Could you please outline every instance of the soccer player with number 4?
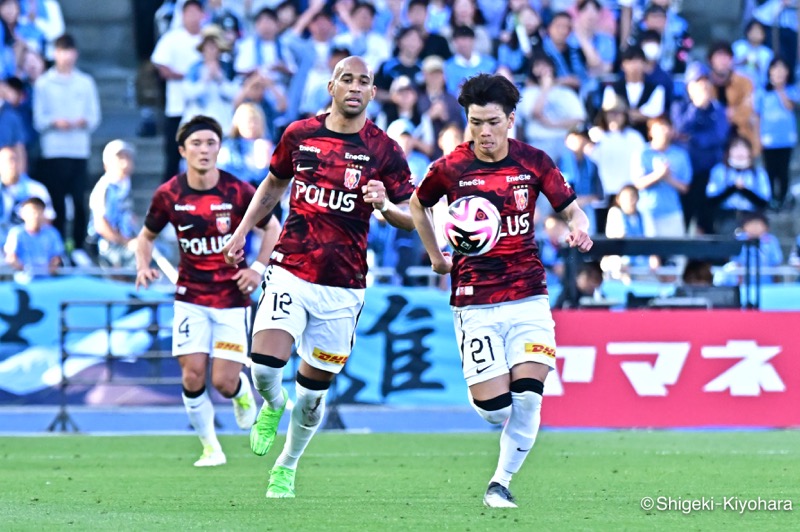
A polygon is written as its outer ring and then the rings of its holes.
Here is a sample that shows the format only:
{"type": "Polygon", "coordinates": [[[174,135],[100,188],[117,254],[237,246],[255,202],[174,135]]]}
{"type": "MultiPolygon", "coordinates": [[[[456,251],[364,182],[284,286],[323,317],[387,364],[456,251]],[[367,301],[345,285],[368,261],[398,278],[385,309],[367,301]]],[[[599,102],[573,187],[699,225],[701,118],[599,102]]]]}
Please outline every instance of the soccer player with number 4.
{"type": "Polygon", "coordinates": [[[235,268],[226,263],[222,255],[223,246],[230,239],[233,227],[239,223],[255,191],[251,185],[215,167],[222,136],[221,126],[212,118],[198,115],[182,125],[177,134],[180,155],[186,159],[187,171],[175,176],[156,190],[137,241],[136,260],[137,266],[136,287],[146,287],[159,276],[158,270],[151,267],[155,238],[169,222],[175,227],[180,245],[180,258],[174,308],[172,354],[177,357],[182,370],[183,400],[189,418],[203,445],[203,455],[193,464],[198,467],[217,466],[227,462],[216,435],[213,405],[205,387],[210,356],[214,360],[211,370],[211,382],[221,395],[232,399],[237,425],[248,430],[254,421],[257,409],[247,376],[240,371],[247,360],[251,319],[251,294],[261,282],[267,261],[280,229],[277,219],[268,213],[256,224],[264,230],[257,260],[248,267],[235,268]]]}
{"type": "Polygon", "coordinates": [[[536,199],[541,192],[569,224],[568,244],[584,253],[590,250],[592,242],[588,234],[588,219],[575,200],[576,196],[550,158],[542,151],[508,137],[509,130],[514,127],[515,109],[520,97],[518,89],[502,76],[483,74],[468,79],[461,88],[459,103],[465,110],[472,139],[433,164],[411,199],[410,207],[416,228],[437,274],[451,273],[455,330],[471,404],[482,417],[492,424],[506,423],[501,433],[499,462],[482,500],[486,506],[513,508],[517,506],[508,488],[513,474],[518,472],[533,446],[539,427],[545,378],[555,367],[556,343],[543,266],[538,257],[533,228],[533,218],[536,199]],[[492,249],[479,255],[445,254],[440,251],[434,230],[432,208],[443,195],[450,204],[463,196],[478,196],[489,200],[501,215],[501,237],[492,249]]]}
{"type": "Polygon", "coordinates": [[[271,211],[293,179],[289,213],[267,269],[265,289],[257,308],[251,354],[253,382],[265,401],[251,432],[251,451],[264,456],[271,447],[289,398],[282,386],[282,373],[295,343],[301,360],[296,379],[296,398],[284,447],[271,471],[266,494],[268,498],[295,498],[295,477],[298,460],[321,423],[324,414],[326,393],[334,377],[342,370],[355,340],[355,328],[363,305],[367,271],[366,250],[370,216],[376,208],[391,225],[413,231],[413,222],[405,207],[414,190],[409,169],[400,146],[366,118],[366,107],[375,95],[374,76],[362,58],[351,56],[337,63],[327,87],[332,100],[331,112],[289,124],[275,150],[267,178],[261,183],[247,213],[223,251],[233,265],[241,260],[245,236],[255,222],[271,211]]]}

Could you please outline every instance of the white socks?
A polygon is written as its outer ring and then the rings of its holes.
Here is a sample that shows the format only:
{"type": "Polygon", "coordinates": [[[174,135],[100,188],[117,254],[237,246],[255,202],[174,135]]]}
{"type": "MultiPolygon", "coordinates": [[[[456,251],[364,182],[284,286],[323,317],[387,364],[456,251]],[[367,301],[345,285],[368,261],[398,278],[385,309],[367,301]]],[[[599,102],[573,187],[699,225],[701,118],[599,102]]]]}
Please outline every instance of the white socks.
{"type": "Polygon", "coordinates": [[[183,401],[191,424],[196,431],[204,447],[210,446],[217,450],[222,450],[215,432],[214,421],[214,410],[213,405],[206,390],[199,396],[194,398],[190,398],[182,394],[183,401]]]}
{"type": "Polygon", "coordinates": [[[497,468],[491,481],[508,487],[513,474],[518,472],[534,444],[539,429],[541,418],[542,395],[531,391],[525,391],[520,393],[512,392],[512,412],[501,434],[500,443],[500,454],[497,468]]]}
{"type": "Polygon", "coordinates": [[[240,383],[239,391],[231,399],[237,399],[247,395],[250,390],[250,384],[249,380],[244,372],[240,372],[239,376],[241,385],[240,383]]]}
{"type": "Polygon", "coordinates": [[[282,452],[276,460],[275,465],[296,469],[298,461],[308,444],[320,425],[324,415],[327,390],[311,390],[302,386],[298,383],[296,387],[296,401],[292,410],[286,441],[282,452]]]}
{"type": "Polygon", "coordinates": [[[282,387],[283,367],[277,368],[261,364],[253,363],[251,370],[253,381],[256,389],[263,398],[268,406],[273,409],[280,409],[284,403],[284,398],[282,392],[282,387]]]}

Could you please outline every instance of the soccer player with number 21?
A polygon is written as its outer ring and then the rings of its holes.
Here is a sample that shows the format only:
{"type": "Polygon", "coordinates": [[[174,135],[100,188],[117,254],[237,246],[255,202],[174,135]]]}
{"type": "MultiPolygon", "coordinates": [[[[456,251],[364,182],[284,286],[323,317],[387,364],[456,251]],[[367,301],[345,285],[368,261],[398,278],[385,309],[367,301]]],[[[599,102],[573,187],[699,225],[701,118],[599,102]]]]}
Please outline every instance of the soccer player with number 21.
{"type": "Polygon", "coordinates": [[[265,401],[251,432],[251,451],[264,456],[271,447],[288,399],[282,384],[282,373],[295,343],[301,359],[296,380],[296,400],[292,410],[285,445],[271,470],[266,494],[268,498],[295,498],[295,477],[298,461],[322,421],[327,391],[334,376],[342,370],[355,340],[355,328],[363,305],[367,271],[366,250],[369,221],[374,209],[379,209],[389,224],[413,231],[411,215],[404,208],[413,191],[410,172],[400,146],[366,118],[366,107],[376,94],[372,73],[361,58],[352,56],[337,62],[327,88],[332,99],[331,112],[289,124],[274,152],[268,177],[262,182],[244,218],[224,251],[230,264],[240,262],[245,233],[275,205],[293,178],[289,213],[267,269],[265,289],[256,312],[251,355],[253,382],[265,401]]]}
{"type": "Polygon", "coordinates": [[[538,257],[533,228],[533,218],[536,199],[541,192],[569,224],[568,244],[584,252],[590,251],[593,243],[588,234],[588,219],[577,203],[575,194],[551,159],[543,151],[507,137],[509,130],[514,127],[515,109],[519,99],[518,89],[502,76],[481,74],[466,80],[461,89],[458,102],[465,110],[472,139],[433,164],[411,199],[410,206],[415,225],[436,273],[451,273],[455,330],[471,404],[484,419],[495,424],[506,423],[501,433],[499,462],[482,500],[486,506],[513,508],[517,506],[508,488],[513,474],[518,472],[534,443],[539,427],[545,378],[555,367],[556,343],[543,266],[538,257]],[[450,205],[465,196],[478,196],[473,206],[461,206],[461,218],[473,212],[481,220],[493,219],[491,206],[480,209],[481,198],[489,200],[500,215],[500,239],[486,238],[497,243],[488,251],[465,246],[468,254],[456,253],[451,256],[440,251],[434,230],[432,208],[443,195],[450,205]]]}

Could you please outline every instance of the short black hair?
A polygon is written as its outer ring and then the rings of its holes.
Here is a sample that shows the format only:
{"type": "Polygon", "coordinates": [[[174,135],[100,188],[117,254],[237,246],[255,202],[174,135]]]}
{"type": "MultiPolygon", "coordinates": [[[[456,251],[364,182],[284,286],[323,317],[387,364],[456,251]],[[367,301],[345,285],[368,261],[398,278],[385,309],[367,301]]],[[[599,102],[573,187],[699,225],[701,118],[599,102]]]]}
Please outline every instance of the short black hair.
{"type": "Polygon", "coordinates": [[[187,6],[194,5],[202,10],[204,10],[204,4],[202,1],[198,0],[186,0],[183,5],[182,7],[182,11],[186,10],[187,6]]]}
{"type": "Polygon", "coordinates": [[[729,41],[720,40],[712,43],[708,49],[707,59],[711,59],[713,55],[719,52],[725,52],[728,56],[733,57],[734,55],[731,45],[729,41]]]}
{"type": "Polygon", "coordinates": [[[63,34],[54,41],[54,47],[57,49],[67,50],[68,49],[77,49],[76,41],[72,35],[68,34],[63,34]]]}
{"type": "Polygon", "coordinates": [[[186,139],[194,133],[203,130],[210,130],[216,134],[220,141],[223,139],[222,129],[219,123],[213,118],[203,115],[197,115],[181,125],[176,135],[176,140],[179,146],[184,146],[186,139]]]}
{"type": "Polygon", "coordinates": [[[356,2],[351,10],[351,14],[354,13],[360,9],[366,9],[370,12],[372,17],[375,17],[377,13],[375,6],[368,2],[360,1],[356,2]]]}
{"type": "Polygon", "coordinates": [[[267,16],[276,21],[278,20],[277,12],[273,9],[268,7],[264,7],[257,12],[253,20],[257,20],[263,16],[267,16]]]}
{"type": "Polygon", "coordinates": [[[513,83],[503,76],[483,73],[467,79],[462,86],[458,101],[467,113],[470,105],[484,106],[493,103],[499,104],[507,116],[513,112],[520,99],[520,93],[518,89],[513,83]]]}
{"type": "Polygon", "coordinates": [[[586,8],[589,4],[593,4],[599,12],[603,8],[598,0],[579,0],[577,3],[577,11],[581,11],[586,8]]]}
{"type": "Polygon", "coordinates": [[[40,198],[35,196],[32,196],[23,201],[20,205],[20,207],[24,207],[26,205],[32,205],[39,208],[41,210],[45,210],[46,206],[45,202],[40,198]]]}
{"type": "Polygon", "coordinates": [[[646,61],[646,57],[641,47],[637,45],[632,45],[634,46],[630,46],[623,51],[621,55],[621,61],[636,60],[646,61]]]}

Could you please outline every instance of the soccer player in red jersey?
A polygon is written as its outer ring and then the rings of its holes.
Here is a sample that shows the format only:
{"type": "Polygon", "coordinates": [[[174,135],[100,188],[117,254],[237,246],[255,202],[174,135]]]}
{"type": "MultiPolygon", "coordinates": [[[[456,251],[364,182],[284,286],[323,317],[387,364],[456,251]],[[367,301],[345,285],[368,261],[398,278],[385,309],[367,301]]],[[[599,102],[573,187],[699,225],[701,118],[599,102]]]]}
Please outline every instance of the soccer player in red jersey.
{"type": "Polygon", "coordinates": [[[271,471],[266,495],[270,498],[295,497],[294,482],[298,460],[322,421],[327,391],[334,376],[341,371],[352,349],[358,317],[363,305],[367,270],[366,251],[370,215],[377,208],[391,225],[411,231],[414,224],[405,206],[413,191],[410,171],[400,146],[366,118],[366,107],[375,96],[373,74],[361,58],[351,56],[340,61],[335,67],[327,88],[333,100],[330,113],[291,123],[283,135],[274,152],[268,177],[262,182],[244,218],[225,248],[230,263],[241,261],[244,238],[254,222],[270,212],[293,178],[290,211],[268,267],[265,289],[257,309],[251,355],[253,382],[266,401],[251,432],[251,450],[261,456],[269,451],[287,402],[287,392],[281,387],[282,373],[295,343],[301,360],[296,379],[296,399],[284,448],[271,471]]]}
{"type": "Polygon", "coordinates": [[[458,101],[465,109],[472,139],[433,164],[411,199],[410,208],[416,228],[437,273],[451,275],[455,330],[471,404],[482,417],[491,423],[506,423],[501,433],[499,462],[484,497],[484,505],[491,507],[517,507],[508,488],[512,475],[518,471],[533,446],[539,428],[544,380],[555,365],[556,344],[543,267],[538,257],[533,228],[535,200],[541,192],[569,224],[568,244],[586,253],[592,246],[588,219],[577,203],[575,194],[551,159],[542,151],[507,136],[513,126],[520,91],[503,76],[483,74],[468,79],[462,87],[458,101]],[[445,195],[448,203],[468,195],[478,195],[490,200],[501,214],[503,230],[496,247],[480,256],[449,255],[441,252],[436,241],[431,208],[445,195]]]}
{"type": "Polygon", "coordinates": [[[176,134],[180,153],[187,161],[187,172],[175,176],[156,190],[139,236],[136,254],[137,268],[136,286],[146,286],[160,275],[151,265],[154,240],[168,222],[175,227],[180,245],[180,258],[175,298],[172,353],[178,358],[182,371],[183,399],[189,418],[203,445],[203,455],[193,464],[198,467],[224,465],[226,459],[215,433],[213,406],[205,387],[210,356],[214,360],[210,375],[213,386],[225,397],[232,398],[237,424],[244,429],[250,428],[254,422],[257,410],[249,382],[241,368],[247,361],[251,315],[251,293],[260,283],[280,227],[275,217],[263,217],[257,225],[265,229],[257,261],[248,268],[236,268],[226,263],[221,251],[231,237],[233,228],[239,224],[256,189],[215,166],[223,132],[215,119],[197,115],[182,126],[176,134]]]}

